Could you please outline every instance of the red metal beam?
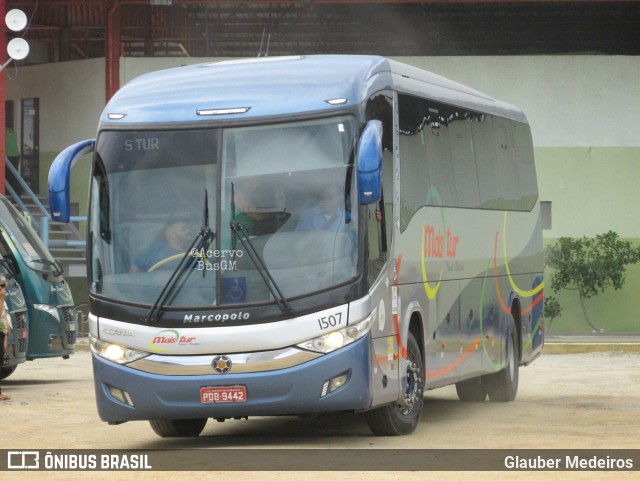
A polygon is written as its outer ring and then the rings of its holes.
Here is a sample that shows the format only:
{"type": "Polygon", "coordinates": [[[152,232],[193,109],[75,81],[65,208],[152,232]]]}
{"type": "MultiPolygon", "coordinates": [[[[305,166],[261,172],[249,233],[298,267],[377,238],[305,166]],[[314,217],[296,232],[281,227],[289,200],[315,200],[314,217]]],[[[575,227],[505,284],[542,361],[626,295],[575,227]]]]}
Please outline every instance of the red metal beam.
{"type": "Polygon", "coordinates": [[[106,13],[106,50],[105,54],[106,60],[106,101],[108,102],[112,96],[116,93],[119,88],[119,63],[121,54],[120,39],[120,0],[111,0],[108,5],[108,9],[106,13]]]}
{"type": "MultiPolygon", "coordinates": [[[[456,4],[465,3],[469,4],[500,3],[522,4],[535,3],[636,3],[640,0],[306,0],[310,3],[327,4],[402,4],[413,3],[436,4],[456,4]]],[[[300,0],[179,0],[173,0],[172,5],[199,5],[248,3],[249,4],[295,4],[300,0]]],[[[38,5],[43,6],[83,6],[110,5],[112,0],[39,0],[38,5]]],[[[9,8],[33,8],[35,0],[5,0],[9,8]]],[[[142,4],[149,5],[151,0],[120,0],[120,5],[142,4]]],[[[161,5],[156,8],[163,8],[161,5]]]]}
{"type": "MultiPolygon", "coordinates": [[[[6,139],[5,135],[6,117],[5,107],[6,93],[6,76],[5,72],[0,72],[0,153],[3,155],[0,155],[0,193],[5,194],[5,162],[6,154],[5,145],[6,139]]],[[[6,0],[0,0],[0,17],[3,23],[0,32],[0,64],[4,64],[6,57],[6,46],[7,42],[6,31],[4,21],[7,9],[6,8],[6,0]]]]}

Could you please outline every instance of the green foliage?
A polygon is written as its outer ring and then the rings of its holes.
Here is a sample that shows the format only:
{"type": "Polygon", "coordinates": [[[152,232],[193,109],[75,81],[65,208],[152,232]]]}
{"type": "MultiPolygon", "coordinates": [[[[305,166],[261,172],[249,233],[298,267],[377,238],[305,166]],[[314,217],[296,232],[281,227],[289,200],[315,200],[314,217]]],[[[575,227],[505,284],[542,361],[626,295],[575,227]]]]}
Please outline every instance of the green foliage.
{"type": "Polygon", "coordinates": [[[562,308],[558,300],[555,296],[545,296],[544,301],[543,317],[544,317],[546,325],[546,330],[549,331],[553,322],[555,318],[559,317],[562,311],[562,308]]]}
{"type": "Polygon", "coordinates": [[[572,289],[577,290],[585,319],[594,330],[599,330],[589,319],[584,301],[611,287],[617,290],[623,287],[625,280],[626,266],[640,261],[640,247],[636,248],[628,241],[621,241],[617,233],[610,231],[592,238],[573,238],[563,237],[558,240],[556,244],[548,246],[545,250],[545,260],[547,265],[555,269],[551,279],[551,288],[556,293],[563,289],[572,289]]]}

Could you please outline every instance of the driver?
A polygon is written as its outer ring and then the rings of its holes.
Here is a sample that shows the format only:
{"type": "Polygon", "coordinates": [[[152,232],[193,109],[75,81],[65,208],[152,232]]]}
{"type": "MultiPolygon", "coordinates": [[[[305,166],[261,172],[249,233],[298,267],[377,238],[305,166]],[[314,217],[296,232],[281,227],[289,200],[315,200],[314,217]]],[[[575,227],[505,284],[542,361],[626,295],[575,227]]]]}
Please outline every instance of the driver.
{"type": "MultiPolygon", "coordinates": [[[[167,223],[156,239],[135,258],[131,267],[131,272],[147,271],[163,260],[168,260],[175,256],[178,256],[177,262],[189,246],[193,236],[191,230],[186,222],[182,221],[172,221],[167,223]]],[[[175,262],[167,262],[164,266],[172,263],[175,267],[175,262]]]]}

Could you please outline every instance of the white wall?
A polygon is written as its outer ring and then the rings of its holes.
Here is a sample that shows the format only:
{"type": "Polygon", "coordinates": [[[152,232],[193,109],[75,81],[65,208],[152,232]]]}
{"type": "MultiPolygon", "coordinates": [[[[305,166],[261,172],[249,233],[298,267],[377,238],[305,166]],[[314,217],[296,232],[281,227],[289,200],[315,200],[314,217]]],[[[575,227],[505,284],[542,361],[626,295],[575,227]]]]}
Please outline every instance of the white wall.
{"type": "Polygon", "coordinates": [[[105,59],[93,59],[91,60],[67,62],[20,67],[16,70],[7,69],[6,100],[15,100],[16,132],[20,130],[20,99],[35,97],[40,98],[40,152],[58,151],[79,140],[95,137],[98,119],[105,102],[105,59]]]}

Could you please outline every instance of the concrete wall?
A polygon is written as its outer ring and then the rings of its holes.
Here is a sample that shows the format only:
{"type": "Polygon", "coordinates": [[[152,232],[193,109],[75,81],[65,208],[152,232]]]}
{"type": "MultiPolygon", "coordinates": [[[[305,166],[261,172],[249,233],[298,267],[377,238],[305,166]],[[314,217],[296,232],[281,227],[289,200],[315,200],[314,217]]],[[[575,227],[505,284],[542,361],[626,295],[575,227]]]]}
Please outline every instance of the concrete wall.
{"type": "MultiPolygon", "coordinates": [[[[456,80],[523,109],[531,124],[536,154],[541,200],[552,202],[552,228],[544,232],[547,244],[560,236],[592,236],[612,229],[623,237],[640,242],[640,224],[635,206],[640,205],[640,191],[635,184],[640,175],[640,124],[635,117],[640,109],[640,57],[578,55],[573,56],[427,57],[395,57],[400,61],[412,64],[456,80]]],[[[105,59],[22,67],[7,83],[7,99],[16,99],[16,112],[21,98],[40,97],[41,167],[41,191],[46,193],[46,176],[50,163],[57,152],[73,142],[94,136],[99,116],[104,105],[105,59]]],[[[629,281],[623,291],[603,294],[594,301],[594,323],[606,325],[607,330],[640,330],[640,321],[627,322],[635,317],[635,289],[640,283],[640,267],[629,270],[629,281]]],[[[146,72],[188,64],[215,61],[201,58],[122,58],[120,64],[121,84],[146,72]]],[[[585,330],[571,292],[562,296],[566,312],[556,323],[556,330],[585,330]]],[[[88,171],[86,167],[75,171],[73,199],[86,209],[88,171]]]]}

